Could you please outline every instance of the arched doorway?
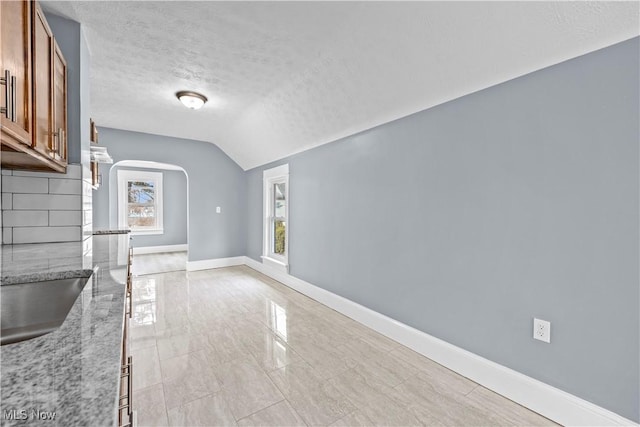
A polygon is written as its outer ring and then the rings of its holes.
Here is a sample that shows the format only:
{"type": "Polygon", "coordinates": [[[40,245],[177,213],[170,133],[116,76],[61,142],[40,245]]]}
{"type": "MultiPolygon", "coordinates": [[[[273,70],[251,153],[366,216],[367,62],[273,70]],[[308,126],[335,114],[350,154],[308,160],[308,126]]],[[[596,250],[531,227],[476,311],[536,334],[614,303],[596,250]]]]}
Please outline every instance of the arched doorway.
{"type": "Polygon", "coordinates": [[[122,160],[113,164],[109,171],[109,223],[111,228],[132,228],[132,244],[138,259],[134,264],[134,274],[138,275],[180,270],[185,270],[188,257],[189,219],[189,176],[185,169],[177,165],[152,161],[122,160]],[[161,222],[159,226],[149,230],[139,227],[135,229],[130,226],[132,209],[141,208],[131,201],[132,184],[144,184],[146,177],[156,177],[151,186],[154,201],[161,204],[143,208],[153,210],[153,217],[161,222]]]}

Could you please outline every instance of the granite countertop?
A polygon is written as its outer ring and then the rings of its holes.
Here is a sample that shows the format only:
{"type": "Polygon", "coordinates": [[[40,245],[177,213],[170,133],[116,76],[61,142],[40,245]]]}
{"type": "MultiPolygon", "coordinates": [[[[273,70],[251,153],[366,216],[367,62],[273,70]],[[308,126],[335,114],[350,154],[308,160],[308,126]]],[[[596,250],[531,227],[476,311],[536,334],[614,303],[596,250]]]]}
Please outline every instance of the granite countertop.
{"type": "Polygon", "coordinates": [[[129,229],[107,229],[103,230],[95,230],[93,231],[93,235],[100,235],[119,234],[126,234],[131,232],[131,230],[129,229]]]}
{"type": "Polygon", "coordinates": [[[54,243],[7,245],[0,246],[1,260],[1,268],[0,285],[8,285],[18,283],[26,283],[69,278],[90,277],[93,272],[92,257],[88,249],[83,247],[83,242],[67,242],[65,243],[54,243]]]}
{"type": "Polygon", "coordinates": [[[39,281],[64,277],[89,277],[85,287],[75,302],[63,324],[55,331],[37,338],[0,347],[0,404],[2,411],[0,418],[2,425],[74,425],[111,426],[117,423],[117,405],[118,401],[126,282],[126,265],[128,257],[129,237],[126,233],[92,237],[82,242],[1,246],[2,285],[31,281],[39,281]],[[37,420],[34,411],[55,412],[54,420],[37,420]],[[21,418],[20,411],[26,411],[27,420],[7,419],[6,412],[15,410],[15,418],[21,418]]]}

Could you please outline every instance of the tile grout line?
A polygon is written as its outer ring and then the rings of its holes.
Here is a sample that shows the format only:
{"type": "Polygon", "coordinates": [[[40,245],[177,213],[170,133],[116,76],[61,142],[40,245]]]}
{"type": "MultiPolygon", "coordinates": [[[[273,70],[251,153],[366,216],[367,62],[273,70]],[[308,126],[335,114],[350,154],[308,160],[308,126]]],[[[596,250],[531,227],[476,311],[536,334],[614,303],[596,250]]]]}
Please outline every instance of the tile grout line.
{"type": "MultiPolygon", "coordinates": [[[[278,386],[271,378],[267,372],[267,376],[271,382],[276,388],[284,398],[284,400],[288,403],[290,407],[307,426],[309,426],[309,424],[305,418],[300,414],[289,400],[286,394],[278,386]]],[[[287,367],[289,365],[286,365],[281,368],[275,369],[277,370],[282,369],[287,367]]],[[[301,358],[303,357],[298,354],[301,358]]],[[[305,363],[307,363],[308,364],[309,363],[305,361],[305,363]]],[[[272,372],[276,371],[274,370],[275,371],[270,371],[272,372]]]]}
{"type": "Polygon", "coordinates": [[[280,390],[278,386],[274,383],[275,387],[278,388],[278,389],[283,396],[285,401],[287,402],[289,406],[294,412],[303,422],[306,426],[310,425],[307,421],[297,410],[282,391],[280,390]]]}
{"type": "MultiPolygon", "coordinates": [[[[268,374],[260,365],[257,360],[252,353],[247,351],[248,356],[253,360],[260,369],[267,379],[280,393],[283,399],[279,401],[258,410],[244,417],[238,418],[233,414],[236,424],[242,419],[246,418],[281,402],[286,399],[283,393],[271,379],[268,374]]],[[[220,393],[225,387],[229,387],[232,383],[224,385],[222,383],[214,371],[216,378],[221,385],[220,393]]],[[[232,360],[222,363],[229,363],[234,361],[232,360]]],[[[226,403],[226,398],[223,393],[223,397],[226,403]]],[[[244,381],[245,382],[250,382],[254,380],[244,381]]]]}
{"type": "Polygon", "coordinates": [[[252,413],[243,417],[239,418],[235,420],[236,422],[237,423],[242,420],[252,416],[262,411],[270,408],[286,400],[286,399],[283,394],[283,399],[279,401],[267,406],[252,413]]]}
{"type": "Polygon", "coordinates": [[[470,390],[470,391],[463,395],[466,397],[468,396],[473,392],[479,387],[481,386],[479,384],[475,384],[477,385],[470,390]]]}

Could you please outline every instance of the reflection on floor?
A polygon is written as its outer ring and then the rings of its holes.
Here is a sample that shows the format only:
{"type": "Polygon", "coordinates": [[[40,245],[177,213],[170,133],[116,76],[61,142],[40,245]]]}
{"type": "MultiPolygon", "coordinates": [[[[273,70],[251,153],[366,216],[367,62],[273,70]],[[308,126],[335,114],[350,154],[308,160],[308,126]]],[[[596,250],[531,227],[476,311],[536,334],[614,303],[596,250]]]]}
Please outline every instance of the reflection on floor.
{"type": "Polygon", "coordinates": [[[148,254],[138,255],[134,255],[134,259],[132,265],[132,271],[134,275],[143,275],[168,272],[186,270],[187,252],[183,252],[172,252],[148,254]]]}
{"type": "Polygon", "coordinates": [[[134,404],[140,426],[257,425],[291,426],[296,425],[475,425],[552,425],[550,421],[504,398],[338,313],[247,267],[233,267],[195,272],[175,272],[135,278],[133,286],[134,306],[131,334],[132,339],[134,404]]]}

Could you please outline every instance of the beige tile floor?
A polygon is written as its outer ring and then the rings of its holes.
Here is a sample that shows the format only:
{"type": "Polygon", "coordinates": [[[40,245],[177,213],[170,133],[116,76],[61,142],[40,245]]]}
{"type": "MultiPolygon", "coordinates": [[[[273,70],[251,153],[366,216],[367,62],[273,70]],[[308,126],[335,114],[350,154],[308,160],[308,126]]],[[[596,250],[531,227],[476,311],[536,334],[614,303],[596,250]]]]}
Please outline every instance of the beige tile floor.
{"type": "Polygon", "coordinates": [[[355,426],[366,425],[404,426],[423,425],[481,426],[534,425],[552,425],[550,421],[496,394],[344,316],[245,266],[187,273],[183,271],[136,277],[133,283],[134,309],[131,332],[134,363],[134,405],[139,426],[159,426],[270,425],[274,426],[315,425],[355,426]]]}

